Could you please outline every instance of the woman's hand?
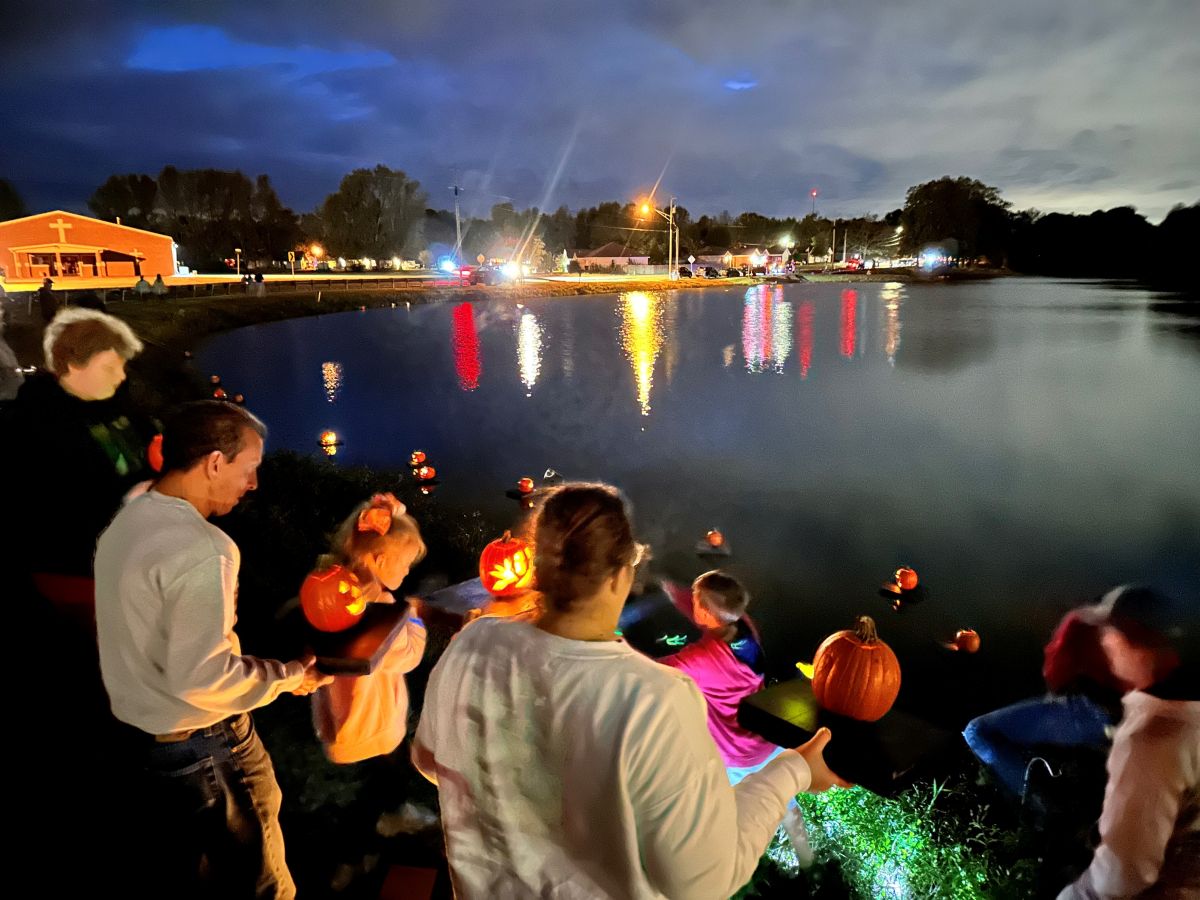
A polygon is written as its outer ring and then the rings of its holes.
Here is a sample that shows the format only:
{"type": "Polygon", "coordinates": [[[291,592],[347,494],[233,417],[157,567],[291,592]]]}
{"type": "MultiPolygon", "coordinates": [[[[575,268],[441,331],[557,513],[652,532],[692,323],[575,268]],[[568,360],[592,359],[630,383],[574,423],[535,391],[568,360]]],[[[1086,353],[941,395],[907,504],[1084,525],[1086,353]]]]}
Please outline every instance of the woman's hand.
{"type": "Polygon", "coordinates": [[[810,783],[807,793],[821,793],[833,786],[848,788],[853,786],[831,770],[824,760],[823,752],[831,737],[831,731],[826,727],[822,727],[810,740],[796,749],[808,764],[811,775],[810,783]]]}

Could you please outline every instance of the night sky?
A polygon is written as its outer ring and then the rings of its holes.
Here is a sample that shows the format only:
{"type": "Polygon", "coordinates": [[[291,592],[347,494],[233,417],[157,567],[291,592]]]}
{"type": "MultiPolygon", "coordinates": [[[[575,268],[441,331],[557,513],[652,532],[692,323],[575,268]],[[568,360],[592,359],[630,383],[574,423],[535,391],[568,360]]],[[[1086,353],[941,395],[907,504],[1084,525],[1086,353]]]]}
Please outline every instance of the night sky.
{"type": "Polygon", "coordinates": [[[4,94],[0,174],[14,183],[32,210],[59,207],[84,211],[90,193],[111,173],[156,172],[163,166],[235,168],[271,176],[282,199],[300,212],[313,208],[351,168],[385,163],[421,180],[433,206],[450,207],[449,184],[464,185],[467,211],[485,215],[494,202],[574,208],[643,194],[657,180],[694,214],[754,210],[770,215],[803,215],[811,209],[808,191],[819,187],[818,212],[828,215],[880,214],[901,205],[907,186],[944,175],[968,175],[994,185],[1018,208],[1083,212],[1129,204],[1157,222],[1173,204],[1200,199],[1200,4],[1194,0],[900,0],[745,0],[606,0],[404,0],[400,2],[53,1],[7,4],[0,33],[4,94]]]}

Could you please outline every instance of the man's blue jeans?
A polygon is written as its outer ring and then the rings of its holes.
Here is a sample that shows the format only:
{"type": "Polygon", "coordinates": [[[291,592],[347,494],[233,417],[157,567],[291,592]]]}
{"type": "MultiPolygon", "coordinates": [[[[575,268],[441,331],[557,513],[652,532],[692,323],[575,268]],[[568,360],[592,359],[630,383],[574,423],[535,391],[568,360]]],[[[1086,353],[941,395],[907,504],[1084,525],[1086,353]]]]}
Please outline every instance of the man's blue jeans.
{"type": "Polygon", "coordinates": [[[197,731],[184,741],[149,744],[147,763],[149,800],[156,817],[148,824],[156,833],[154,867],[165,880],[162,896],[204,896],[294,898],[295,887],[285,862],[283,839],[278,819],[282,796],[269,757],[254,728],[250,714],[243,714],[197,731]]]}
{"type": "Polygon", "coordinates": [[[1113,723],[1110,715],[1103,707],[1083,695],[1049,695],[1042,698],[1023,701],[986,714],[970,721],[962,734],[973,752],[1013,794],[1022,797],[1025,785],[1026,770],[1035,753],[1034,748],[1040,745],[1105,749],[1111,742],[1109,730],[1113,723]]]}

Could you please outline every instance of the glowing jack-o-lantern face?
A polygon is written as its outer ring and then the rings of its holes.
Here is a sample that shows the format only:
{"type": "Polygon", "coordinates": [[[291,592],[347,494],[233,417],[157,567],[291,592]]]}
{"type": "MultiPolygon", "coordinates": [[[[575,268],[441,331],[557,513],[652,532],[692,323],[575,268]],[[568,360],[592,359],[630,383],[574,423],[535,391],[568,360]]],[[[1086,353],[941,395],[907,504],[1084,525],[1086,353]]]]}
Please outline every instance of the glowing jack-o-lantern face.
{"type": "Polygon", "coordinates": [[[506,531],[503,537],[488,544],[480,557],[480,577],[484,587],[495,596],[509,596],[533,589],[533,550],[525,541],[513,537],[506,531]]]}
{"type": "Polygon", "coordinates": [[[343,631],[357,623],[365,610],[368,602],[364,595],[358,578],[346,568],[336,565],[327,569],[311,573],[300,588],[300,603],[306,619],[316,629],[327,632],[343,631]]]}

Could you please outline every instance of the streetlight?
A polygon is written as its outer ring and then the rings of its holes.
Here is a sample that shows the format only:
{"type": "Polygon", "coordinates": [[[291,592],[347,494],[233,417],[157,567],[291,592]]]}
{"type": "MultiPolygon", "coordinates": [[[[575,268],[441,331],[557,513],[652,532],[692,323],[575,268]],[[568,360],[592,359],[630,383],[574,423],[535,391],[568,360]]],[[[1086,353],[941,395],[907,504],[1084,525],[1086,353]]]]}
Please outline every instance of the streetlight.
{"type": "Polygon", "coordinates": [[[818,190],[814,187],[810,192],[810,196],[812,200],[812,214],[815,218],[815,206],[816,198],[818,194],[818,190]]]}
{"type": "Polygon", "coordinates": [[[674,224],[674,217],[676,206],[676,198],[671,196],[669,206],[669,211],[665,213],[653,206],[648,202],[643,202],[640,209],[643,215],[653,212],[668,221],[668,258],[669,278],[674,279],[678,277],[678,268],[677,263],[679,246],[678,234],[674,224]],[[674,245],[671,244],[674,238],[674,245]]]}
{"type": "Polygon", "coordinates": [[[235,248],[236,264],[236,268],[237,274],[240,278],[240,256],[242,252],[242,248],[235,248]]]}

